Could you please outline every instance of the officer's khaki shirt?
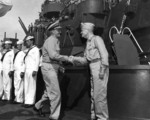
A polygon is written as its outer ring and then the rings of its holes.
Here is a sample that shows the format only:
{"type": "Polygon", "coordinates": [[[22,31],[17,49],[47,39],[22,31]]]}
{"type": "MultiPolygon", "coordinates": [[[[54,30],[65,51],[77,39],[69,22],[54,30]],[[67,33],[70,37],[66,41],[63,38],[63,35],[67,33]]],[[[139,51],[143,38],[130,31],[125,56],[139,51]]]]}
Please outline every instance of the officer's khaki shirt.
{"type": "Polygon", "coordinates": [[[50,63],[54,61],[65,61],[69,58],[67,56],[61,55],[60,54],[60,43],[58,39],[54,36],[51,36],[47,38],[43,46],[42,51],[42,61],[46,63],[50,63]]]}
{"type": "Polygon", "coordinates": [[[108,66],[109,62],[108,64],[108,53],[105,46],[104,42],[102,38],[98,36],[92,35],[92,37],[91,35],[87,41],[87,43],[86,47],[85,52],[84,54],[88,61],[92,61],[96,59],[100,59],[103,65],[104,65],[108,66]]]}

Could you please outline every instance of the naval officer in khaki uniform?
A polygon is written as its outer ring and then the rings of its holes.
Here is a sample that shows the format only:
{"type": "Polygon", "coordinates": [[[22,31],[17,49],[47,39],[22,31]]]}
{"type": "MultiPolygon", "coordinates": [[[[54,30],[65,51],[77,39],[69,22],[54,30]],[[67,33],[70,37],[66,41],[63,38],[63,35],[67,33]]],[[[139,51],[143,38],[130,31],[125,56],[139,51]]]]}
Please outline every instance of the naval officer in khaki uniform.
{"type": "Polygon", "coordinates": [[[43,106],[43,102],[48,99],[49,99],[50,105],[50,117],[49,115],[50,120],[58,120],[60,115],[61,101],[61,94],[59,85],[58,76],[59,62],[62,61],[68,61],[69,59],[69,57],[68,56],[60,55],[60,42],[58,38],[60,37],[60,32],[61,34],[59,23],[57,20],[55,23],[51,24],[48,28],[50,35],[46,40],[43,46],[42,51],[42,64],[41,69],[43,77],[45,83],[46,89],[41,99],[35,105],[35,109],[38,110],[40,115],[42,115],[41,112],[41,110],[43,106]]]}
{"type": "Polygon", "coordinates": [[[91,78],[91,120],[106,120],[108,119],[108,115],[107,98],[107,85],[109,73],[108,53],[105,46],[103,39],[99,36],[94,35],[93,33],[94,25],[93,23],[81,23],[81,31],[82,37],[83,37],[87,39],[86,47],[84,55],[84,57],[75,57],[71,56],[70,59],[74,64],[84,64],[89,63],[91,78]]]}

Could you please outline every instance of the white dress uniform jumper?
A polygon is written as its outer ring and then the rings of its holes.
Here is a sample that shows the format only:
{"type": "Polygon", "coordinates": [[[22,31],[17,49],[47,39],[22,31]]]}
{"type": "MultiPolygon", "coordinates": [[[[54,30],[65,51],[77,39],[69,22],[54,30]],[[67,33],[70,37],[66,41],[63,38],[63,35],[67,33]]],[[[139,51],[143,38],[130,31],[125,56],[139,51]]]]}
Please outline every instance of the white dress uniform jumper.
{"type": "Polygon", "coordinates": [[[23,98],[24,98],[23,93],[24,85],[23,87],[24,83],[24,78],[21,78],[20,74],[22,74],[20,73],[25,71],[24,59],[25,55],[26,54],[22,51],[17,51],[15,54],[14,61],[13,59],[14,65],[14,81],[15,95],[15,101],[21,103],[23,103],[23,98]]]}
{"type": "Polygon", "coordinates": [[[32,75],[33,71],[36,71],[37,72],[39,67],[40,59],[40,54],[39,50],[36,46],[32,46],[28,51],[25,56],[24,58],[25,66],[25,70],[24,85],[24,91],[25,99],[24,104],[33,105],[35,103],[36,95],[36,83],[37,75],[33,77],[32,75]]]}
{"type": "Polygon", "coordinates": [[[8,50],[8,52],[7,50],[5,54],[4,52],[2,59],[1,58],[2,62],[3,74],[3,83],[4,93],[2,97],[3,100],[11,100],[12,98],[11,92],[12,90],[12,77],[11,77],[8,75],[10,71],[13,71],[13,62],[14,54],[13,50],[8,50]]]}
{"type": "Polygon", "coordinates": [[[2,53],[0,51],[0,100],[3,94],[3,85],[2,72],[2,63],[1,59],[2,57],[2,53]]]}

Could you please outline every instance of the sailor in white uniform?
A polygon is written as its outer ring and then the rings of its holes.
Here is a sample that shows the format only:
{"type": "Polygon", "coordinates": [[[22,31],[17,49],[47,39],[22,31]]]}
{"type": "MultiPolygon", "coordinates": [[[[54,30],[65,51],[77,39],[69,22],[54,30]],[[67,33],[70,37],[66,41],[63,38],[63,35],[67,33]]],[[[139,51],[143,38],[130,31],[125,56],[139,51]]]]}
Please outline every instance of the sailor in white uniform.
{"type": "Polygon", "coordinates": [[[3,84],[4,92],[2,98],[2,100],[5,100],[10,101],[12,98],[11,92],[12,90],[12,86],[13,70],[13,65],[14,51],[12,49],[12,41],[8,40],[6,41],[5,42],[5,50],[6,50],[1,59],[2,63],[3,75],[3,84]]]}
{"type": "MultiPolygon", "coordinates": [[[[3,85],[2,72],[2,61],[0,60],[0,100],[1,99],[3,92],[3,85]]],[[[0,58],[1,60],[2,56],[2,50],[1,52],[2,48],[2,43],[0,41],[0,58]]]]}
{"type": "Polygon", "coordinates": [[[24,86],[24,92],[25,90],[24,94],[25,96],[24,107],[28,108],[29,107],[33,107],[31,106],[35,103],[36,93],[36,86],[37,72],[39,67],[40,59],[40,55],[39,48],[36,48],[38,47],[34,45],[35,38],[32,36],[28,36],[25,41],[25,44],[28,49],[28,50],[24,58],[25,65],[25,69],[24,86]]]}
{"type": "Polygon", "coordinates": [[[25,69],[24,60],[25,54],[22,50],[22,48],[23,40],[18,40],[16,44],[17,44],[17,50],[14,56],[13,63],[14,61],[14,84],[15,92],[14,90],[15,98],[14,102],[19,103],[23,103],[23,97],[24,99],[23,95],[23,91],[24,85],[23,87],[24,83],[24,73],[25,69]]]}

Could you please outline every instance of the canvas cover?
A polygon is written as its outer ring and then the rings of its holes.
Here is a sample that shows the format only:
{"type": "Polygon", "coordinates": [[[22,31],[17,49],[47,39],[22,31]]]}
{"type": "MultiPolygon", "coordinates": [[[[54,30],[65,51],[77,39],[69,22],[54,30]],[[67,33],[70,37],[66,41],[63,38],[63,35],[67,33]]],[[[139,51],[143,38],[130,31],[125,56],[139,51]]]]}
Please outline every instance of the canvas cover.
{"type": "Polygon", "coordinates": [[[12,6],[12,1],[10,0],[0,0],[0,17],[4,16],[7,12],[11,10],[12,6]]]}
{"type": "Polygon", "coordinates": [[[139,65],[140,63],[139,59],[139,55],[136,47],[128,35],[114,34],[113,36],[116,53],[117,59],[119,65],[139,65]]]}

